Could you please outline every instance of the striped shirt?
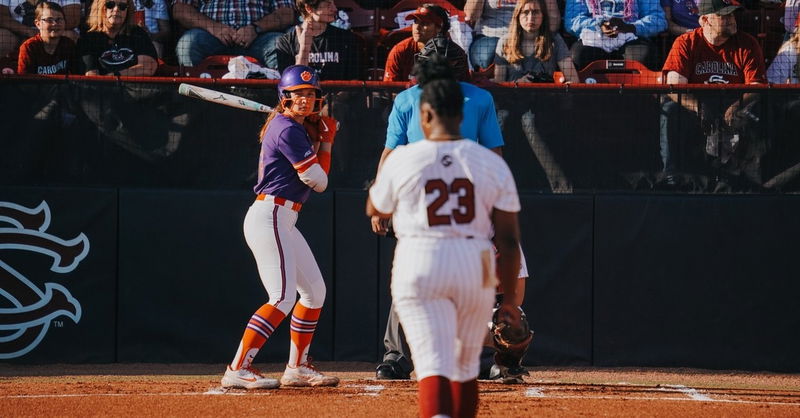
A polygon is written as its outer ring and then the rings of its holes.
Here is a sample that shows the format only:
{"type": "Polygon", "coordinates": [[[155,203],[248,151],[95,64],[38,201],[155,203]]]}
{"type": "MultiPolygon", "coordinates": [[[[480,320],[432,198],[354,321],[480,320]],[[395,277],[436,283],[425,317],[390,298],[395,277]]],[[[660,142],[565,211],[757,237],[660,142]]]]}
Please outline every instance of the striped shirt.
{"type": "Polygon", "coordinates": [[[178,3],[190,4],[196,8],[203,14],[216,21],[235,28],[246,26],[261,19],[265,16],[273,13],[276,9],[284,7],[294,7],[294,2],[291,0],[229,0],[225,1],[221,0],[173,0],[173,4],[178,3]]]}

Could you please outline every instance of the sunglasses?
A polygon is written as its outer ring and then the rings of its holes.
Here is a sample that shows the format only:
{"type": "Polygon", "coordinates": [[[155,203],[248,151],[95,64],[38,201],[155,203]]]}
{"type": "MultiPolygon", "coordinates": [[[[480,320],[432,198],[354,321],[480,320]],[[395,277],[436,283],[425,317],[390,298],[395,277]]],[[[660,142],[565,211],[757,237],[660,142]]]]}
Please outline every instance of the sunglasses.
{"type": "Polygon", "coordinates": [[[38,20],[45,22],[49,24],[64,23],[66,19],[58,17],[60,18],[46,17],[48,18],[42,18],[38,20]]]}
{"type": "Polygon", "coordinates": [[[128,3],[119,2],[111,1],[106,1],[104,5],[106,9],[110,10],[115,8],[116,7],[121,11],[126,11],[128,7],[128,3]]]}

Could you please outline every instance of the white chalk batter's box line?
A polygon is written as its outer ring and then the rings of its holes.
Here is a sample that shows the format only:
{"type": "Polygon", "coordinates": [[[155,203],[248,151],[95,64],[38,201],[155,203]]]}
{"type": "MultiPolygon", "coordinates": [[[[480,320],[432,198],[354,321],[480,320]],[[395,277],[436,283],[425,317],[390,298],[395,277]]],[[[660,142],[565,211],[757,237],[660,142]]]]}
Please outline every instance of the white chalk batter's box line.
{"type": "MultiPolygon", "coordinates": [[[[715,399],[696,389],[681,385],[664,385],[655,389],[657,390],[672,393],[681,393],[687,395],[687,397],[664,397],[642,396],[631,396],[623,395],[619,396],[601,395],[562,395],[545,393],[547,389],[540,387],[528,387],[523,391],[524,397],[547,399],[586,399],[627,400],[662,401],[678,401],[745,404],[766,405],[800,406],[799,402],[758,401],[750,400],[726,399],[715,399]]],[[[641,388],[649,388],[646,386],[641,386],[641,388]]],[[[730,396],[736,396],[732,394],[730,396]]]]}
{"type": "MultiPolygon", "coordinates": [[[[753,401],[749,400],[721,399],[714,399],[698,390],[681,385],[666,385],[657,389],[669,393],[684,393],[687,397],[620,396],[598,395],[562,395],[547,393],[553,391],[542,387],[528,386],[521,391],[524,396],[529,398],[550,399],[578,399],[662,401],[677,401],[742,404],[785,406],[800,407],[800,402],[753,401]]],[[[51,398],[100,397],[125,397],[142,396],[153,397],[160,396],[167,397],[190,396],[271,396],[281,389],[265,391],[232,391],[217,387],[205,392],[151,393],[98,393],[76,394],[47,394],[25,395],[0,395],[0,399],[51,398]]],[[[378,396],[386,389],[383,385],[363,385],[352,384],[342,386],[346,388],[359,388],[364,391],[357,395],[378,396]]]]}

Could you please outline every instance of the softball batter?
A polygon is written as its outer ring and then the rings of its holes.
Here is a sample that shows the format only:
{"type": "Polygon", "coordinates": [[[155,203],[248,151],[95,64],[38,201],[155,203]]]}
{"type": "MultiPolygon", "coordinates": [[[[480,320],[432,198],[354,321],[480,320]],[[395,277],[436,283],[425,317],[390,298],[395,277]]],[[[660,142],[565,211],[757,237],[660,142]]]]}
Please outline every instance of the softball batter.
{"type": "Polygon", "coordinates": [[[330,154],[336,127],[335,119],[317,116],[322,104],[322,94],[317,73],[310,67],[297,65],[286,68],[278,84],[280,102],[261,130],[261,148],[258,171],[258,182],[254,189],[257,197],[244,219],[244,232],[247,243],[254,255],[262,282],[270,299],[253,314],[247,325],[235,356],[222,378],[222,386],[252,389],[275,388],[279,386],[335,386],[340,379],[317,372],[308,358],[308,352],[326,294],[326,287],[314,257],[302,234],[296,229],[295,224],[302,205],[309,197],[311,190],[322,193],[328,185],[327,173],[330,166],[330,154]],[[266,341],[290,311],[292,312],[290,357],[281,381],[264,377],[252,365],[253,359],[266,341]],[[301,296],[295,305],[297,292],[301,296]]]}
{"type": "Polygon", "coordinates": [[[414,358],[419,386],[420,415],[424,417],[441,416],[472,417],[477,413],[479,357],[485,333],[485,324],[491,319],[496,285],[495,260],[491,239],[493,226],[499,256],[497,269],[506,298],[498,310],[504,321],[514,326],[519,326],[520,314],[515,304],[517,275],[520,267],[518,212],[520,203],[511,171],[501,157],[472,141],[462,138],[459,132],[463,100],[462,92],[445,60],[434,59],[421,64],[421,71],[449,76],[428,82],[423,89],[420,101],[421,125],[426,139],[395,150],[386,160],[369,192],[367,216],[392,217],[398,242],[393,263],[391,291],[394,303],[414,358]]]}

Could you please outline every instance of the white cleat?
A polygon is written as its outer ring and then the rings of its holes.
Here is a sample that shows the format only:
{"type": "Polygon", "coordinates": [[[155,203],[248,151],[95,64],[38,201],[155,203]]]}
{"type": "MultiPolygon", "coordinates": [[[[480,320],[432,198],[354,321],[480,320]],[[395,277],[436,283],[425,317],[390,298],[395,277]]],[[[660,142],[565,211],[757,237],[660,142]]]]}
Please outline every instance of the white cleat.
{"type": "Polygon", "coordinates": [[[257,369],[250,367],[237,370],[232,370],[229,364],[225,373],[221,381],[222,387],[225,388],[263,389],[274,389],[280,386],[279,381],[275,379],[264,377],[257,369]]]}
{"type": "Polygon", "coordinates": [[[329,376],[325,375],[316,370],[312,364],[309,362],[301,365],[295,368],[287,365],[284,373],[280,381],[281,384],[285,386],[301,387],[312,386],[337,386],[339,382],[339,377],[329,376]]]}

